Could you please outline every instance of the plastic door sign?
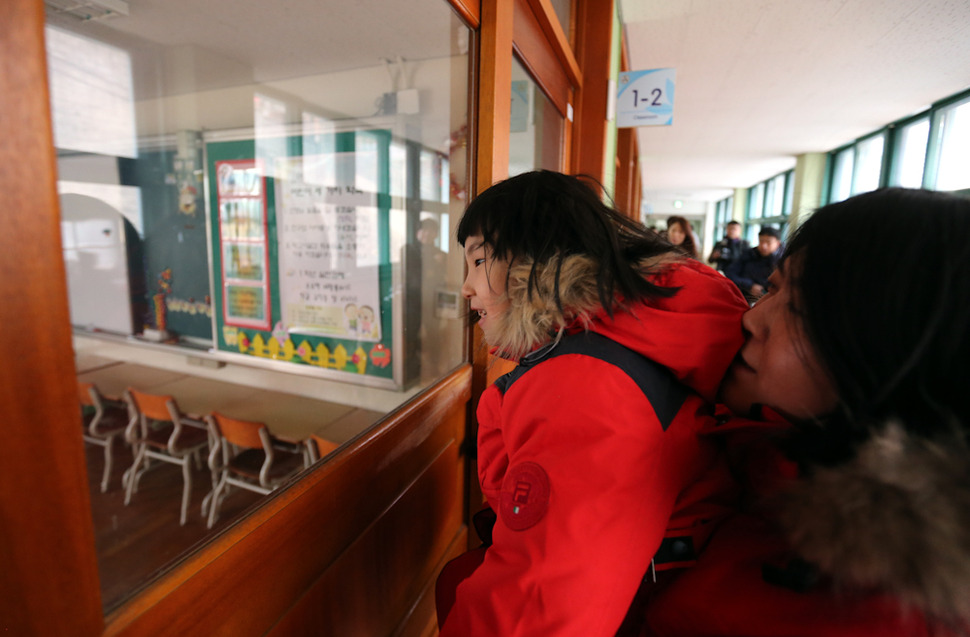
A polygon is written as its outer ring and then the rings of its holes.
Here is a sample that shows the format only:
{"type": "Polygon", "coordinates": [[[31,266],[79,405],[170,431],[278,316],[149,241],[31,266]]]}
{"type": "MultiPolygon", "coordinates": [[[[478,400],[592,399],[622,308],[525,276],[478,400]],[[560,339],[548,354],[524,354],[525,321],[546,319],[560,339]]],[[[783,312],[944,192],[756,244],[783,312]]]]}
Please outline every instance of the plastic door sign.
{"type": "Polygon", "coordinates": [[[623,72],[619,74],[618,89],[616,105],[616,119],[618,127],[663,126],[672,124],[676,69],[670,68],[623,72]]]}

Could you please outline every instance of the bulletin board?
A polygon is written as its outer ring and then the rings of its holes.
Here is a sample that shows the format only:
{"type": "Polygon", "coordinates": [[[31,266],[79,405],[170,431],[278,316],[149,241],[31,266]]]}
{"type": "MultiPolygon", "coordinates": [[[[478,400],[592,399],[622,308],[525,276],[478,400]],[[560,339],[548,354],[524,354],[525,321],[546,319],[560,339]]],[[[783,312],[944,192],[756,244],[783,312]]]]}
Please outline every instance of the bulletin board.
{"type": "Polygon", "coordinates": [[[390,256],[389,131],[334,132],[308,140],[298,135],[270,140],[208,141],[206,147],[213,284],[213,318],[215,350],[296,365],[325,377],[387,388],[402,388],[407,382],[399,359],[406,350],[402,328],[396,329],[393,272],[390,256]]]}

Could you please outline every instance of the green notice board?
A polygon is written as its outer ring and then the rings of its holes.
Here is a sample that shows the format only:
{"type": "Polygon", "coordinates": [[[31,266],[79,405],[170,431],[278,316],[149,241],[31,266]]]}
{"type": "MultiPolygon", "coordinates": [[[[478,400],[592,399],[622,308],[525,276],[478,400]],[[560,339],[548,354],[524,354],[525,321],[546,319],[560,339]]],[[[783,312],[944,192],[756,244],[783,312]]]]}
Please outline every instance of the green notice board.
{"type": "Polygon", "coordinates": [[[321,376],[379,386],[401,387],[405,384],[400,357],[404,349],[402,334],[395,334],[393,283],[390,254],[389,131],[355,131],[264,140],[210,141],[206,144],[213,273],[214,341],[217,350],[317,369],[321,376]]]}

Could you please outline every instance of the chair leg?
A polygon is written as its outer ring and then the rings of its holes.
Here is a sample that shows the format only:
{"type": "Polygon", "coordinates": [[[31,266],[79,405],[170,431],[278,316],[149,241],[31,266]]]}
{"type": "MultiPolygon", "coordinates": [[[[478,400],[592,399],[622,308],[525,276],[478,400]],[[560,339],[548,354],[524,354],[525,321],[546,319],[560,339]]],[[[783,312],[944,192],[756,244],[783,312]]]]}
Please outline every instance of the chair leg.
{"type": "Polygon", "coordinates": [[[109,478],[111,472],[113,456],[113,444],[116,436],[109,436],[105,442],[105,453],[103,477],[101,483],[101,492],[106,494],[108,486],[109,478]]]}
{"type": "Polygon", "coordinates": [[[190,457],[184,456],[182,459],[183,477],[184,483],[181,510],[180,525],[184,526],[187,520],[188,507],[191,494],[191,489],[192,483],[191,478],[192,468],[190,464],[190,457]]]}
{"type": "Polygon", "coordinates": [[[211,529],[217,519],[226,483],[226,476],[224,472],[214,490],[206,497],[210,498],[208,503],[209,511],[208,513],[207,528],[211,529]]]}
{"type": "Polygon", "coordinates": [[[138,470],[144,459],[146,447],[143,443],[137,447],[135,458],[132,465],[126,472],[123,481],[125,484],[125,497],[124,504],[127,506],[130,502],[133,491],[137,488],[137,482],[140,474],[138,470]]]}

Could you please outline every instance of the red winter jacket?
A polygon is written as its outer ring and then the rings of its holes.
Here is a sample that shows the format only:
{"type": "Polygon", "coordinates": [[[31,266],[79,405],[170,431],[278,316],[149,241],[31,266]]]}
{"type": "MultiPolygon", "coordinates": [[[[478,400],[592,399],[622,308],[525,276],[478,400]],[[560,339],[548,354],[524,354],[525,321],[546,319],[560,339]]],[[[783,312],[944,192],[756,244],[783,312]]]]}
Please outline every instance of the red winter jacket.
{"type": "MultiPolygon", "coordinates": [[[[482,490],[497,515],[490,546],[475,570],[456,587],[452,608],[439,608],[442,636],[575,635],[585,637],[615,635],[665,535],[703,543],[707,526],[734,504],[728,478],[714,469],[722,459],[714,445],[696,434],[712,422],[708,402],[741,343],[740,317],[747,305],[732,283],[709,267],[692,261],[676,262],[651,278],[658,285],[681,288],[675,296],[616,311],[612,320],[597,306],[594,277],[583,257],[567,258],[561,276],[573,282],[563,293],[566,320],[555,309],[526,298],[523,284],[530,264],[517,265],[510,273],[509,337],[494,344],[502,351],[513,351],[524,343],[548,343],[547,328],[565,322],[573,335],[525,357],[519,367],[483,392],[478,410],[478,463],[482,490]],[[648,367],[648,382],[613,359],[581,345],[583,327],[609,339],[589,339],[616,349],[611,340],[634,352],[630,365],[648,367]],[[523,335],[520,326],[536,326],[536,332],[523,335]]],[[[548,285],[548,269],[540,269],[540,285],[548,285]]]]}
{"type": "Polygon", "coordinates": [[[781,454],[776,443],[791,433],[791,425],[781,421],[757,422],[733,419],[714,435],[724,439],[745,480],[752,505],[720,525],[696,563],[649,600],[645,636],[658,637],[940,637],[970,634],[970,510],[970,473],[966,469],[965,447],[956,444],[952,449],[918,440],[892,424],[875,432],[850,461],[832,468],[816,467],[809,476],[781,454]]]}

